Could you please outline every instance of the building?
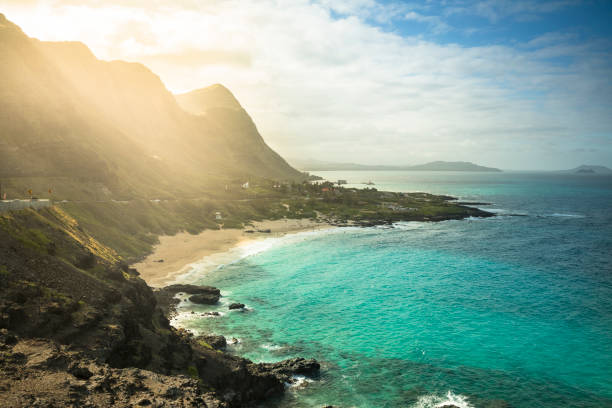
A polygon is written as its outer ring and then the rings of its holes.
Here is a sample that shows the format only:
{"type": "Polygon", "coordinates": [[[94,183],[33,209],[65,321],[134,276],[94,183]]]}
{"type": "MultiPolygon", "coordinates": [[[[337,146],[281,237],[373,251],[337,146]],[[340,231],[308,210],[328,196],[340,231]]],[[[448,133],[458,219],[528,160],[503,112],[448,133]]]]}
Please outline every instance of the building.
{"type": "Polygon", "coordinates": [[[19,210],[29,208],[37,209],[51,207],[53,203],[48,199],[33,199],[25,200],[16,199],[12,200],[0,200],[0,211],[4,211],[19,210]]]}
{"type": "Polygon", "coordinates": [[[215,211],[215,219],[218,220],[222,220],[222,217],[221,212],[217,211],[216,213],[215,211]]]}

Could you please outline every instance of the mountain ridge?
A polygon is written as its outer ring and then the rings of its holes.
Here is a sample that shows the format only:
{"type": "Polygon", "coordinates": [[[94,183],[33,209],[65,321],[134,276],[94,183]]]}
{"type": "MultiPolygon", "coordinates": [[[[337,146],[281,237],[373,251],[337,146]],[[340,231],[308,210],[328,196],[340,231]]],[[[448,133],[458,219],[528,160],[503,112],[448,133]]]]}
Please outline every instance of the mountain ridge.
{"type": "Polygon", "coordinates": [[[482,166],[469,162],[458,161],[454,162],[440,161],[436,161],[418,165],[366,165],[354,163],[337,163],[312,160],[290,159],[288,160],[301,170],[316,171],[351,170],[369,170],[373,171],[377,170],[400,171],[468,171],[491,172],[501,172],[502,170],[495,168],[482,166]]]}
{"type": "Polygon", "coordinates": [[[584,165],[584,164],[574,168],[566,170],[561,170],[561,172],[569,173],[588,174],[612,174],[612,169],[602,165],[584,165]]]}
{"type": "Polygon", "coordinates": [[[0,68],[0,94],[2,102],[0,106],[0,178],[9,179],[12,190],[24,192],[34,184],[60,184],[54,188],[64,197],[75,198],[77,191],[89,189],[96,183],[96,192],[111,196],[130,196],[153,197],[161,195],[186,196],[200,194],[231,182],[260,177],[279,180],[304,180],[305,176],[293,168],[266,144],[245,110],[215,109],[204,115],[195,115],[184,110],[156,74],[142,64],[122,61],[105,61],[97,59],[85,44],[78,42],[46,42],[30,38],[2,15],[0,19],[0,50],[5,58],[0,68]],[[56,178],[53,183],[42,179],[56,178]]]}

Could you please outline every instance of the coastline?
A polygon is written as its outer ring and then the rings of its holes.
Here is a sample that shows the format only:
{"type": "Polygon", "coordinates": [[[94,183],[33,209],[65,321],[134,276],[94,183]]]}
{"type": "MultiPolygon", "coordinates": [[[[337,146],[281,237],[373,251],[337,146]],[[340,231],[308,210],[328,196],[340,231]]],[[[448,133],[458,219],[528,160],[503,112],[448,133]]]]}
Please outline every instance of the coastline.
{"type": "MultiPolygon", "coordinates": [[[[281,237],[289,234],[333,228],[332,224],[306,219],[282,219],[276,220],[253,221],[251,225],[241,229],[231,229],[205,230],[195,236],[184,231],[173,236],[159,236],[159,243],[154,248],[152,253],[142,260],[131,265],[140,273],[140,277],[151,287],[162,287],[175,282],[180,276],[189,272],[191,265],[201,262],[207,258],[216,256],[267,238],[281,237]]],[[[221,257],[217,263],[223,263],[221,257]]]]}

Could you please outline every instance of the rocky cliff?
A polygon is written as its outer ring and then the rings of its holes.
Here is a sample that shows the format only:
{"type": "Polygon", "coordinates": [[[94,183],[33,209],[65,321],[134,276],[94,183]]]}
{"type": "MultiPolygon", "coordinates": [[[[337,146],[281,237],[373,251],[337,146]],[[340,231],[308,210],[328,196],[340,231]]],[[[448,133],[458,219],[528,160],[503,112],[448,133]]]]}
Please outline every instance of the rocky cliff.
{"type": "Polygon", "coordinates": [[[75,220],[57,208],[41,210],[26,210],[2,214],[0,221],[0,406],[12,407],[85,405],[90,406],[175,406],[222,407],[245,406],[282,393],[286,382],[291,381],[292,373],[316,374],[319,365],[311,360],[298,359],[275,364],[259,364],[215,350],[203,339],[195,339],[188,333],[171,327],[153,292],[139,276],[137,271],[126,266],[115,252],[86,234],[75,220]]]}

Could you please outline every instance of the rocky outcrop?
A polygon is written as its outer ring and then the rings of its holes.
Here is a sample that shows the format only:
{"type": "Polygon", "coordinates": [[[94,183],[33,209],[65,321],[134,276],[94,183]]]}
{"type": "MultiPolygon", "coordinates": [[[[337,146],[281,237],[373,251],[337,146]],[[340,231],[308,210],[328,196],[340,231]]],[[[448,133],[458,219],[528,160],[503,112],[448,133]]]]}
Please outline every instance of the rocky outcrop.
{"type": "Polygon", "coordinates": [[[33,340],[21,339],[15,343],[7,341],[6,330],[0,337],[0,347],[3,357],[0,361],[1,378],[0,385],[1,395],[0,406],[7,407],[87,406],[92,407],[159,407],[163,406],[225,408],[231,406],[211,393],[202,392],[198,380],[184,376],[169,376],[137,368],[113,368],[90,359],[81,353],[73,351],[66,347],[47,340],[33,340]]]}
{"type": "Polygon", "coordinates": [[[241,303],[231,303],[228,307],[229,310],[237,310],[244,309],[245,307],[245,305],[241,303]]]}
{"type": "Polygon", "coordinates": [[[217,303],[219,299],[219,295],[215,294],[211,294],[207,293],[208,294],[198,294],[190,296],[189,299],[192,303],[201,304],[205,304],[212,305],[217,303]]]}
{"type": "Polygon", "coordinates": [[[183,293],[193,295],[188,298],[191,302],[199,304],[216,304],[219,300],[221,295],[219,289],[209,286],[202,286],[186,284],[174,284],[158,289],[154,293],[158,304],[165,315],[169,317],[173,316],[176,311],[175,309],[179,302],[175,297],[176,294],[183,293]]]}
{"type": "Polygon", "coordinates": [[[196,341],[202,341],[209,345],[214,349],[219,350],[224,350],[227,346],[227,342],[225,337],[220,335],[208,334],[210,335],[203,335],[196,337],[196,341]]]}
{"type": "Polygon", "coordinates": [[[14,213],[6,217],[0,214],[0,407],[61,406],[105,407],[109,406],[244,407],[284,392],[284,384],[291,381],[292,374],[314,374],[316,363],[298,359],[274,364],[255,364],[249,360],[217,351],[226,339],[219,337],[194,338],[189,332],[171,326],[163,309],[168,310],[175,293],[183,293],[221,295],[216,288],[179,285],[153,292],[134,270],[124,266],[113,251],[87,236],[71,218],[56,210],[42,210],[37,213],[14,213]],[[79,261],[91,253],[95,258],[95,266],[89,269],[79,261]]]}
{"type": "Polygon", "coordinates": [[[180,292],[193,295],[198,294],[202,294],[215,295],[220,298],[220,290],[214,287],[210,286],[203,286],[187,284],[174,284],[164,287],[162,290],[173,294],[180,293],[180,292]]]}
{"type": "Polygon", "coordinates": [[[314,359],[295,358],[275,363],[262,363],[258,364],[259,368],[266,372],[271,372],[281,380],[286,383],[291,383],[294,381],[292,377],[295,375],[304,375],[310,377],[314,377],[318,376],[320,369],[320,364],[314,359]]]}

